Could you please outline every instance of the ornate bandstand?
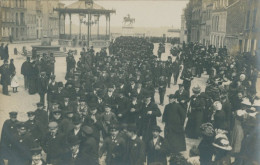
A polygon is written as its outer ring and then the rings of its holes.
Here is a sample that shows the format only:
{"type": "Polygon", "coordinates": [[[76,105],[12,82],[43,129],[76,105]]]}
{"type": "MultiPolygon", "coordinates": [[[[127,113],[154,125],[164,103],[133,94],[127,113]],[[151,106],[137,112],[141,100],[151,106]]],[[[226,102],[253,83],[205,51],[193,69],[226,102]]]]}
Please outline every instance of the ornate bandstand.
{"type": "Polygon", "coordinates": [[[59,13],[59,44],[62,45],[74,46],[77,45],[84,46],[82,45],[100,47],[106,46],[109,42],[110,38],[110,15],[117,12],[114,10],[109,10],[97,4],[92,0],[80,0],[78,1],[73,3],[64,8],[57,8],[53,9],[59,13]],[[79,24],[79,34],[72,34],[72,23],[73,25],[72,15],[78,15],[79,20],[78,18],[79,24]],[[105,34],[100,34],[99,31],[100,31],[99,22],[101,16],[105,16],[106,20],[106,25],[105,34]],[[65,34],[65,20],[68,15],[69,17],[69,34],[65,34]],[[96,35],[92,35],[91,28],[93,25],[97,25],[97,30],[96,35]],[[87,26],[87,34],[82,33],[82,24],[86,26],[87,26]],[[61,19],[64,19],[63,23],[62,25],[61,23],[61,19]]]}

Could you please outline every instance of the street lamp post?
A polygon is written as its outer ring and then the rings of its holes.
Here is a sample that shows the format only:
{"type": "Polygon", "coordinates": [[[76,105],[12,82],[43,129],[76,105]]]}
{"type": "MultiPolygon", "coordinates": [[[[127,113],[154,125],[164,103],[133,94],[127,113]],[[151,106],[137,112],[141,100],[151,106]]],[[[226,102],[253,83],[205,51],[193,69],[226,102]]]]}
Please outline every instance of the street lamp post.
{"type": "Polygon", "coordinates": [[[96,24],[96,22],[91,20],[90,18],[90,14],[88,14],[88,21],[83,21],[84,24],[87,25],[88,29],[87,40],[87,46],[89,46],[90,36],[90,27],[95,24],[96,24]]]}

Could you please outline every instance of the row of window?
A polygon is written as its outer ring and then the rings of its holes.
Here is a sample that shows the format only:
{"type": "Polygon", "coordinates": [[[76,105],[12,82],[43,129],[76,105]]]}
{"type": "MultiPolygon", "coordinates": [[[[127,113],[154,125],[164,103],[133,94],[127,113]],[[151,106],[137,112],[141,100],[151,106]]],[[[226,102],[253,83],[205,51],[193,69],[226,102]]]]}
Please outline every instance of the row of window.
{"type": "Polygon", "coordinates": [[[3,7],[19,8],[24,8],[25,6],[25,1],[23,0],[1,0],[0,6],[3,7]]]}

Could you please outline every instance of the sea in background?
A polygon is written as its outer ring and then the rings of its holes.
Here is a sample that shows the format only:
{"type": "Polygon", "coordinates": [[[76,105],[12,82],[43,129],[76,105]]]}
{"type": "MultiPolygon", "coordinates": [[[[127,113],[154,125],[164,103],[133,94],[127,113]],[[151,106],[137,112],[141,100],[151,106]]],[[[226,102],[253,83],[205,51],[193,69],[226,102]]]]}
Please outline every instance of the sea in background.
{"type": "MultiPolygon", "coordinates": [[[[133,25],[133,33],[144,34],[147,36],[161,36],[164,34],[167,36],[178,37],[180,33],[167,33],[168,29],[180,29],[181,23],[181,15],[183,10],[188,2],[187,0],[155,0],[151,1],[147,0],[139,1],[119,0],[109,1],[111,0],[101,1],[95,1],[95,3],[102,6],[107,9],[115,9],[116,13],[111,15],[111,23],[110,21],[111,29],[111,33],[122,33],[123,19],[125,17],[129,14],[131,18],[135,18],[135,22],[133,25]]],[[[77,15],[72,15],[73,26],[72,27],[72,32],[75,34],[79,33],[79,19],[77,15]]],[[[100,16],[100,34],[105,34],[105,16],[100,16]]],[[[66,33],[69,34],[69,19],[67,16],[66,21],[66,33]]],[[[97,31],[97,25],[92,25],[92,34],[95,35],[97,31]]],[[[86,25],[82,25],[81,33],[86,33],[87,31],[86,25]]],[[[73,3],[73,1],[61,1],[67,5],[73,3]]]]}

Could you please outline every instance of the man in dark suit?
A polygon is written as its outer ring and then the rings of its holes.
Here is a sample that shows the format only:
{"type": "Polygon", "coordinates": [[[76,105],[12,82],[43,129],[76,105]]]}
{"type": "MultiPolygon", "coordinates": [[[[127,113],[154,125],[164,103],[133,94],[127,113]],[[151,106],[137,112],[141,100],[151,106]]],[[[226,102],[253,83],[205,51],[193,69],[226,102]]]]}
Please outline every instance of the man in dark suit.
{"type": "Polygon", "coordinates": [[[155,103],[151,102],[151,97],[150,93],[146,93],[145,96],[145,100],[143,104],[142,105],[141,110],[142,108],[141,117],[141,133],[142,139],[145,143],[146,144],[151,140],[152,136],[152,128],[157,125],[157,123],[156,118],[161,116],[161,113],[158,107],[155,103]]]}
{"type": "Polygon", "coordinates": [[[55,80],[56,75],[55,77],[55,75],[51,75],[50,78],[51,82],[50,80],[50,83],[48,83],[47,90],[47,95],[48,107],[50,107],[54,101],[55,99],[55,92],[57,91],[58,87],[58,85],[56,81],[55,80]]]}
{"type": "Polygon", "coordinates": [[[186,116],[186,114],[183,108],[177,101],[177,96],[173,94],[172,94],[170,95],[169,96],[169,104],[165,106],[164,113],[163,112],[162,122],[166,123],[165,124],[164,132],[165,134],[165,140],[166,140],[169,147],[169,152],[172,153],[177,153],[186,150],[186,146],[184,128],[184,123],[186,116]]]}
{"type": "Polygon", "coordinates": [[[27,132],[27,129],[24,122],[20,122],[17,127],[17,132],[11,139],[11,144],[10,142],[11,148],[11,153],[12,151],[11,158],[8,163],[10,165],[24,165],[28,164],[31,159],[31,154],[30,149],[32,145],[33,140],[30,134],[30,133],[27,132]]]}
{"type": "Polygon", "coordinates": [[[183,81],[184,89],[189,92],[190,90],[191,82],[193,79],[192,75],[191,68],[188,68],[184,69],[182,73],[181,78],[183,81]]]}
{"type": "Polygon", "coordinates": [[[176,98],[177,96],[177,101],[178,101],[181,106],[182,104],[182,106],[185,111],[186,114],[187,108],[187,104],[189,100],[189,92],[184,89],[184,85],[183,84],[179,84],[179,89],[175,92],[176,98]]]}
{"type": "Polygon", "coordinates": [[[117,125],[111,125],[110,128],[110,132],[111,136],[107,137],[104,141],[103,145],[100,150],[100,156],[102,156],[105,152],[107,153],[106,158],[106,164],[109,165],[121,165],[126,164],[126,142],[119,134],[119,129],[117,125]]]}
{"type": "Polygon", "coordinates": [[[10,118],[5,121],[2,128],[1,138],[0,149],[0,162],[2,159],[9,160],[11,159],[11,141],[12,137],[16,134],[18,121],[17,118],[17,112],[10,112],[9,114],[10,118]]]}
{"type": "Polygon", "coordinates": [[[129,165],[143,165],[145,161],[145,145],[143,141],[137,136],[137,129],[135,125],[129,125],[128,127],[128,131],[127,133],[129,137],[129,142],[127,150],[127,158],[126,158],[129,165]]]}
{"type": "Polygon", "coordinates": [[[159,82],[159,90],[158,88],[159,92],[160,100],[160,105],[163,105],[164,101],[164,98],[166,90],[167,83],[165,77],[166,76],[161,76],[159,82]]]}
{"type": "Polygon", "coordinates": [[[147,155],[148,165],[155,164],[163,165],[167,165],[167,161],[166,157],[167,151],[167,147],[168,147],[163,137],[161,135],[160,137],[161,128],[159,126],[155,126],[152,130],[153,135],[153,139],[148,143],[147,150],[148,151],[147,155]]]}
{"type": "Polygon", "coordinates": [[[29,82],[28,77],[30,70],[32,66],[30,61],[30,57],[27,57],[27,59],[22,65],[21,69],[21,73],[24,77],[24,85],[25,89],[28,89],[29,87],[29,82]]]}
{"type": "Polygon", "coordinates": [[[1,77],[2,91],[4,95],[10,96],[8,90],[8,85],[10,85],[10,79],[11,73],[9,67],[8,60],[4,60],[4,63],[0,68],[1,77]]]}
{"type": "Polygon", "coordinates": [[[40,102],[44,104],[43,105],[45,104],[45,95],[47,92],[48,81],[49,81],[48,77],[46,76],[46,72],[41,72],[40,77],[38,83],[38,92],[40,96],[40,102]]]}
{"type": "Polygon", "coordinates": [[[80,153],[79,155],[80,150],[78,149],[80,149],[80,145],[81,141],[78,137],[74,136],[70,138],[68,142],[68,149],[69,149],[67,153],[65,153],[61,160],[63,162],[60,164],[65,165],[80,165],[84,163],[80,161],[80,153]]]}
{"type": "Polygon", "coordinates": [[[91,127],[87,126],[83,126],[82,129],[82,140],[79,153],[80,158],[79,158],[82,163],[81,165],[83,165],[87,163],[89,165],[99,165],[99,161],[98,159],[99,155],[98,154],[98,150],[99,146],[98,146],[96,141],[94,137],[93,136],[93,131],[91,127]]]}
{"type": "Polygon", "coordinates": [[[58,130],[58,123],[56,122],[50,122],[48,126],[49,127],[49,131],[45,136],[42,141],[42,143],[41,145],[44,151],[47,155],[47,157],[46,161],[48,164],[59,165],[60,165],[61,161],[62,161],[62,157],[65,152],[65,138],[63,134],[58,130]]]}
{"type": "Polygon", "coordinates": [[[89,113],[86,117],[86,119],[84,123],[83,122],[83,126],[86,125],[92,128],[93,132],[93,136],[95,139],[98,145],[99,145],[100,139],[100,132],[102,129],[101,118],[100,114],[97,113],[97,108],[95,103],[91,103],[89,106],[89,113]]]}
{"type": "Polygon", "coordinates": [[[27,130],[31,135],[34,141],[35,142],[39,143],[40,141],[40,139],[44,134],[45,133],[43,127],[39,121],[35,120],[35,113],[34,111],[31,111],[27,112],[27,114],[29,119],[25,122],[25,126],[27,127],[27,130]]]}
{"type": "Polygon", "coordinates": [[[44,110],[44,107],[42,103],[37,103],[37,109],[36,109],[34,114],[35,116],[35,121],[39,122],[42,126],[44,131],[46,132],[47,131],[48,123],[48,115],[47,111],[44,110]]]}

